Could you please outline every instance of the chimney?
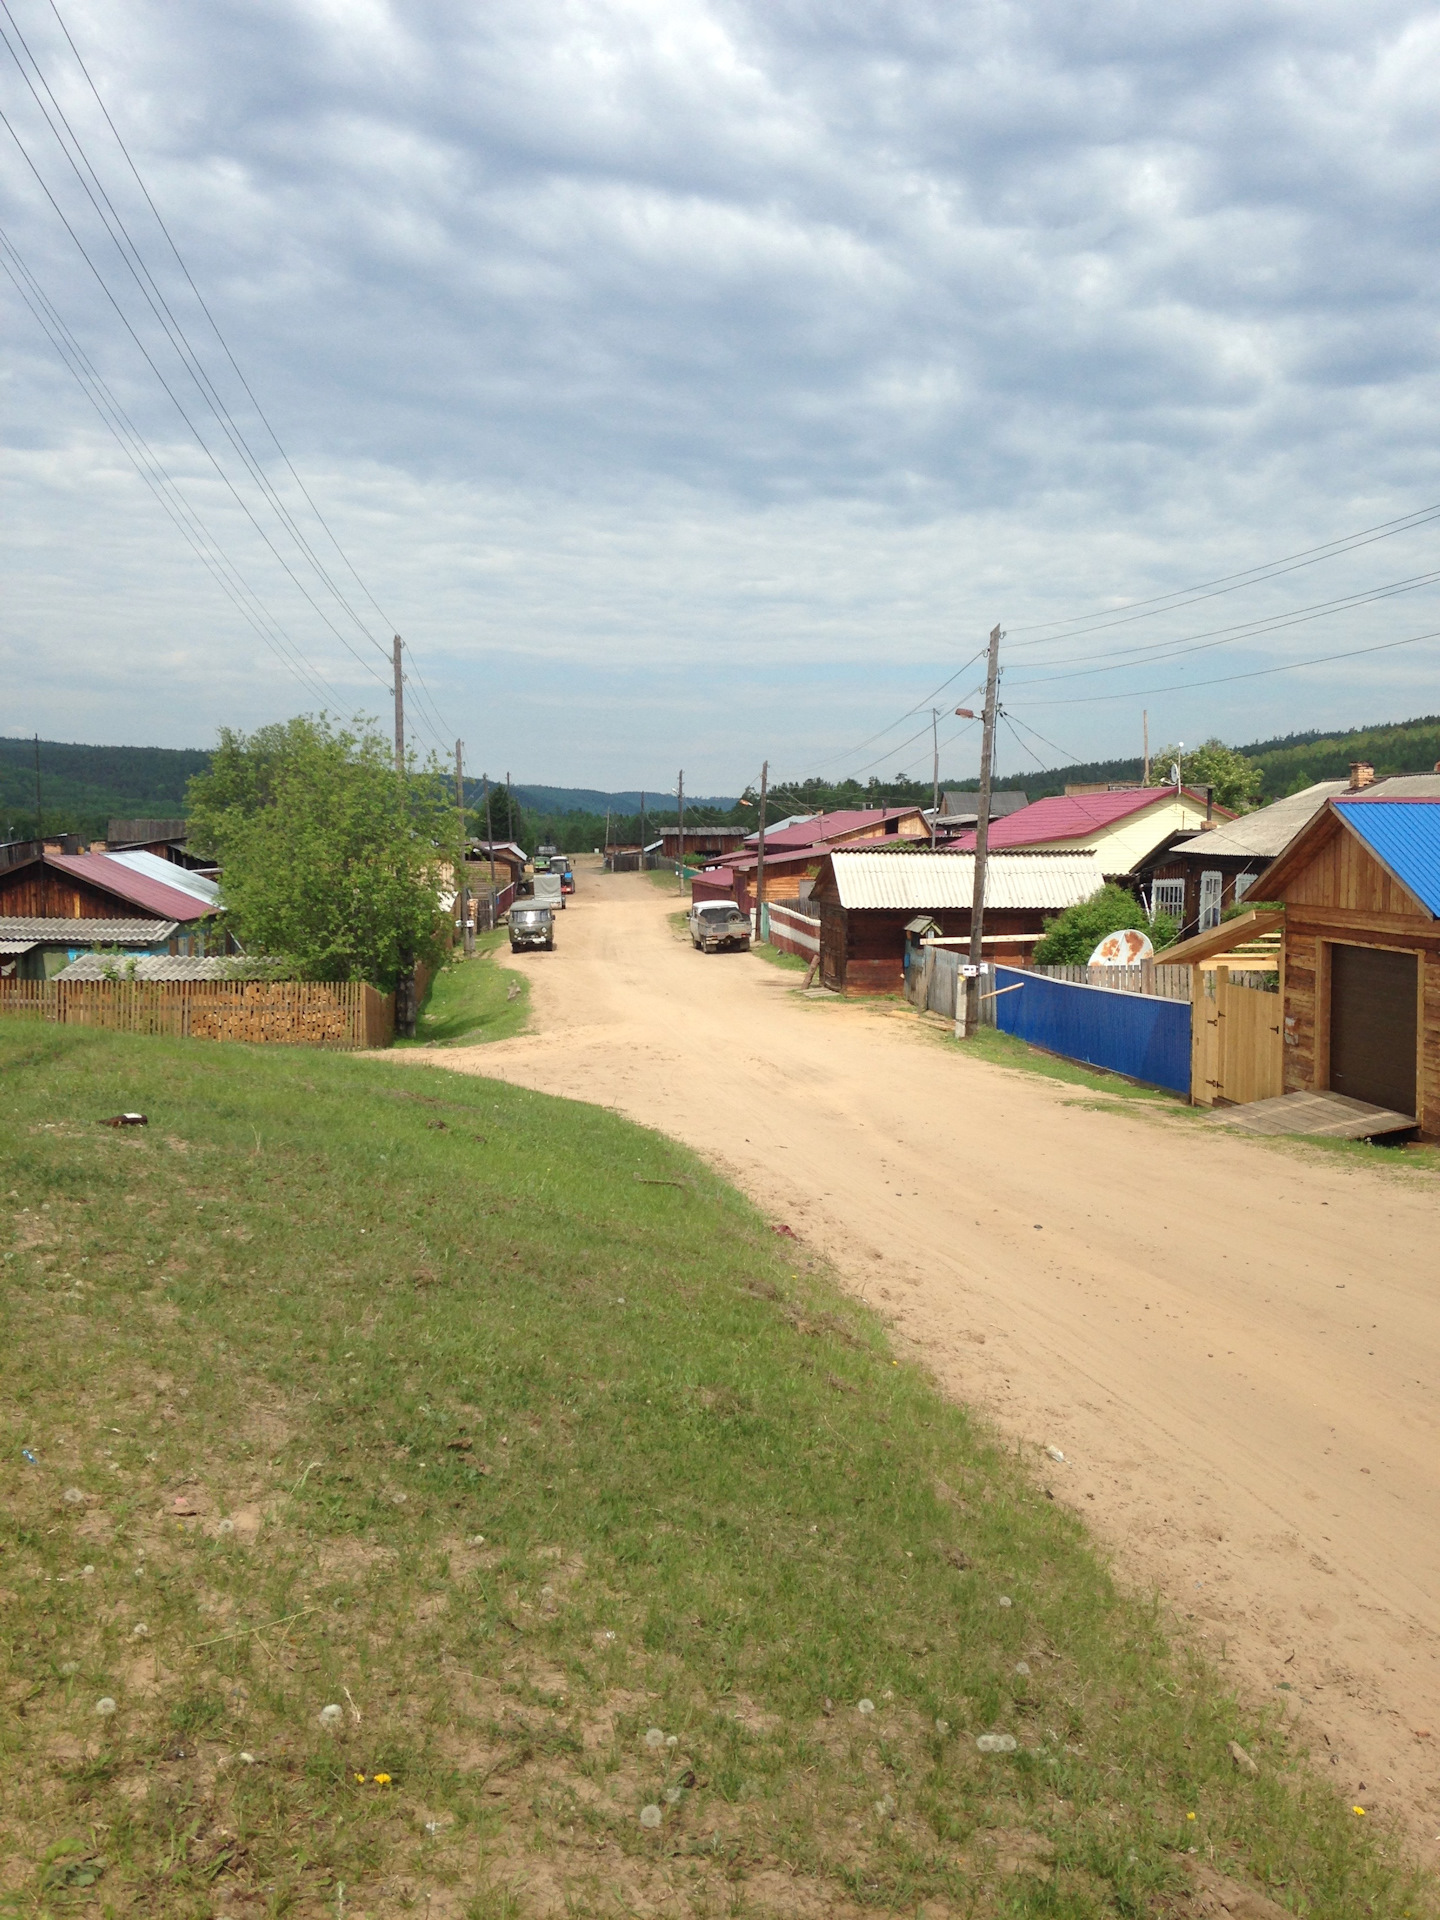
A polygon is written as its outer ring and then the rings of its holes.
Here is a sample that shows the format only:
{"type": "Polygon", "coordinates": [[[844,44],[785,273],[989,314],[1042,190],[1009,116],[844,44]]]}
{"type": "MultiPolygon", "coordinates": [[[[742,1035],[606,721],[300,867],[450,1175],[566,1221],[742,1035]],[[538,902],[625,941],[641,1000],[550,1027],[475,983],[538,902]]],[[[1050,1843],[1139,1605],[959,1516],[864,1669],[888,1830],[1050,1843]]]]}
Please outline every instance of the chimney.
{"type": "Polygon", "coordinates": [[[1362,761],[1350,764],[1349,791],[1357,792],[1371,785],[1375,778],[1373,765],[1362,761]]]}

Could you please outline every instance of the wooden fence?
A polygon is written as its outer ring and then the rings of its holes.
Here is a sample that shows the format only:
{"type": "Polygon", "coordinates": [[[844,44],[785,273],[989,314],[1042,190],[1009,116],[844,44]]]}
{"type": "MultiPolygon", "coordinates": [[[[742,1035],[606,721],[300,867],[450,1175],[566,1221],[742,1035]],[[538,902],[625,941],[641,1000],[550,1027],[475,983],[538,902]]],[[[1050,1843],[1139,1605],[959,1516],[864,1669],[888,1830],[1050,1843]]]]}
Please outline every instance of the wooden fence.
{"type": "Polygon", "coordinates": [[[1129,966],[1111,965],[1057,964],[1033,967],[1029,970],[1040,976],[1077,984],[1188,1002],[1192,996],[1190,969],[1187,965],[1168,966],[1158,961],[1129,966]]]}
{"type": "Polygon", "coordinates": [[[819,950],[819,911],[808,909],[808,903],[792,902],[766,902],[765,917],[770,946],[808,960],[817,959],[819,950]]]}
{"type": "Polygon", "coordinates": [[[388,1046],[394,1038],[394,995],[383,995],[364,982],[317,983],[292,981],[151,981],[150,980],[0,981],[0,1015],[133,1033],[356,1050],[388,1046]]]}

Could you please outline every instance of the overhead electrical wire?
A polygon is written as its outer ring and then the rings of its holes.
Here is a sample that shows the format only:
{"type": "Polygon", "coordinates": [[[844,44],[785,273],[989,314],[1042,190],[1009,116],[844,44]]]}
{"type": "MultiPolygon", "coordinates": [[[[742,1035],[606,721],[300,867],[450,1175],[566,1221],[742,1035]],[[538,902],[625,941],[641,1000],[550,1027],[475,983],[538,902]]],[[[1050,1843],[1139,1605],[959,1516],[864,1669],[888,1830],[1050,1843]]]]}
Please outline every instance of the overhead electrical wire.
{"type": "Polygon", "coordinates": [[[340,701],[341,696],[316,670],[244,580],[86,354],[4,230],[0,228],[0,265],[60,357],[157,500],[214,578],[259,636],[312,693],[340,701]]]}
{"type": "Polygon", "coordinates": [[[1132,700],[1151,694],[1175,691],[1190,691],[1197,688],[1274,675],[1332,662],[1406,647],[1440,637],[1440,628],[1401,639],[1359,648],[1348,649],[1302,661],[1288,662],[1275,666],[1216,677],[1209,680],[1179,683],[1109,694],[1062,696],[1050,700],[1024,701],[1015,704],[1027,706],[1046,706],[1102,703],[1117,700],[1132,700]]]}
{"type": "MultiPolygon", "coordinates": [[[[5,0],[0,5],[25,59],[0,25],[0,36],[39,111],[147,306],[252,482],[325,591],[388,665],[390,651],[375,636],[296,521],[203,364],[200,355],[163,292],[5,0]]],[[[387,691],[392,684],[352,646],[270,538],[142,340],[13,123],[0,110],[0,119],[114,310],[200,448],[275,559],[323,623],[358,664],[387,691]]],[[[195,282],[57,7],[51,0],[52,13],[182,273],[224,353],[286,467],[360,591],[389,627],[390,621],[363,580],[294,467],[195,282]]],[[[411,648],[406,650],[425,703],[411,714],[413,729],[428,735],[444,755],[447,730],[411,648]]]]}

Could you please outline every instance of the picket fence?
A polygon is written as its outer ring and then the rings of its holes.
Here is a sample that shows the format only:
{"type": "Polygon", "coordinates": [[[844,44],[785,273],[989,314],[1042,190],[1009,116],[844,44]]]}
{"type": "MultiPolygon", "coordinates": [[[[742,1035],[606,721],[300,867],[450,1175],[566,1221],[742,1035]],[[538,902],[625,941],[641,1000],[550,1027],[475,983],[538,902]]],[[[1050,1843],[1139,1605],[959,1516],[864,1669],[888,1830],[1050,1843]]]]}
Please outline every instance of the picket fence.
{"type": "Polygon", "coordinates": [[[0,981],[0,1016],[142,1034],[355,1050],[389,1046],[394,1036],[394,995],[384,995],[366,983],[275,981],[11,980],[0,981]]]}

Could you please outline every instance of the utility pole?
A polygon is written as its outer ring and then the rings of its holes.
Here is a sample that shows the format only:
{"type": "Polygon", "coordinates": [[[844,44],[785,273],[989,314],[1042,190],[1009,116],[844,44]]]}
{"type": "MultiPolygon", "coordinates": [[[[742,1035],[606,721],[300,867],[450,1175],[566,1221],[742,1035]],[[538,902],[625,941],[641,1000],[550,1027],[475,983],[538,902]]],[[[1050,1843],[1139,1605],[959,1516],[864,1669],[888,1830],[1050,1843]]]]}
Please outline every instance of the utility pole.
{"type": "Polygon", "coordinates": [[[682,895],[684,890],[684,804],[683,769],[679,771],[678,784],[678,818],[679,858],[677,866],[677,884],[682,895]]]}
{"type": "Polygon", "coordinates": [[[491,895],[491,926],[495,924],[495,905],[497,897],[496,871],[495,866],[493,833],[491,818],[490,792],[487,774],[483,775],[483,797],[491,895]]]}
{"type": "Polygon", "coordinates": [[[463,949],[467,957],[474,957],[475,941],[470,908],[470,890],[468,884],[468,866],[466,862],[466,827],[463,776],[463,743],[457,739],[455,748],[457,805],[461,843],[462,872],[464,879],[459,891],[461,914],[463,949]]]}
{"type": "Polygon", "coordinates": [[[646,871],[646,858],[645,854],[646,838],[646,794],[642,789],[640,799],[640,829],[639,838],[640,842],[639,871],[646,871]]]}
{"type": "Polygon", "coordinates": [[[764,906],[764,862],[768,777],[768,759],[762,765],[759,801],[759,828],[757,846],[756,892],[756,937],[762,941],[767,940],[768,924],[764,906]]]}
{"type": "Polygon", "coordinates": [[[403,774],[405,767],[404,716],[402,658],[403,641],[397,633],[393,636],[392,657],[393,665],[395,761],[397,774],[403,774]]]}
{"type": "Polygon", "coordinates": [[[39,871],[40,879],[40,918],[48,918],[48,874],[45,861],[39,744],[38,731],[34,740],[36,814],[36,838],[40,861],[39,871]]]}
{"type": "MultiPolygon", "coordinates": [[[[414,1037],[416,1022],[413,958],[405,949],[400,952],[395,994],[395,1029],[398,1037],[414,1037]]],[[[393,638],[392,653],[394,697],[394,734],[395,770],[401,785],[402,808],[405,803],[404,783],[406,770],[405,753],[402,655],[403,641],[397,633],[393,638]]]]}
{"type": "Polygon", "coordinates": [[[602,863],[602,868],[609,869],[611,865],[610,842],[610,824],[611,810],[607,805],[606,816],[604,846],[604,853],[602,863]]]}
{"type": "Polygon", "coordinates": [[[938,709],[932,706],[932,809],[930,833],[930,843],[934,851],[937,830],[936,823],[939,807],[938,750],[938,709]]]}
{"type": "MultiPolygon", "coordinates": [[[[978,969],[983,957],[983,928],[991,802],[999,654],[1001,630],[997,623],[989,635],[985,704],[983,711],[982,759],[976,835],[969,964],[978,969]]],[[[978,1029],[983,977],[976,971],[966,981],[966,1034],[971,1037],[978,1029]]]]}
{"type": "Polygon", "coordinates": [[[1148,741],[1148,710],[1142,710],[1143,765],[1142,770],[1142,787],[1149,789],[1151,775],[1151,765],[1148,741]]]}

